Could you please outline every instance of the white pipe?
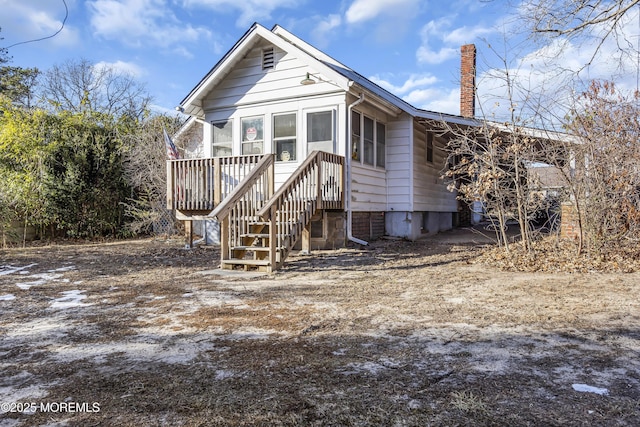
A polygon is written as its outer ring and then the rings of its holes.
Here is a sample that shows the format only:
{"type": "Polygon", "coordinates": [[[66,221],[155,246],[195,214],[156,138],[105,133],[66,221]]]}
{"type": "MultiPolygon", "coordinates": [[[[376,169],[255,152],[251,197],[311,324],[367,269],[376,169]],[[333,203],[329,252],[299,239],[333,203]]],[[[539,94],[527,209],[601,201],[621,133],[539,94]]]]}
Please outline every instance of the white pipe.
{"type": "Polygon", "coordinates": [[[364,93],[360,93],[359,99],[355,101],[348,106],[347,119],[347,134],[346,155],[345,194],[345,204],[347,212],[347,239],[364,246],[368,245],[368,242],[357,238],[352,235],[352,221],[351,198],[351,173],[352,145],[352,111],[353,107],[363,102],[364,100],[364,93]]]}

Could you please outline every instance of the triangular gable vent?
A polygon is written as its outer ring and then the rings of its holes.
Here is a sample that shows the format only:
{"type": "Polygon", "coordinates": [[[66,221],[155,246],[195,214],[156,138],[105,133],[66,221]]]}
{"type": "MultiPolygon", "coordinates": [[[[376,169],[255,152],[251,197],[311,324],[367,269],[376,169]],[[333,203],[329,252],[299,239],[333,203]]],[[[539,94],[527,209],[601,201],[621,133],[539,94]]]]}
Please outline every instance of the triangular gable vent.
{"type": "Polygon", "coordinates": [[[273,69],[275,65],[275,61],[274,48],[270,47],[271,48],[267,48],[263,49],[262,54],[262,69],[264,70],[269,69],[273,69]]]}

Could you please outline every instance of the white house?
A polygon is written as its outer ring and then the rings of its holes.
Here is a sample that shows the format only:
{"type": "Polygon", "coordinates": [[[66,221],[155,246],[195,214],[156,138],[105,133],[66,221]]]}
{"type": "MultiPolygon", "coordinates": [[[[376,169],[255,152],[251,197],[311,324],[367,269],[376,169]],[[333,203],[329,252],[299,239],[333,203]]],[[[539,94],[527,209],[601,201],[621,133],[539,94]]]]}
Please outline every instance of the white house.
{"type": "MultiPolygon", "coordinates": [[[[305,248],[342,246],[350,240],[363,244],[384,234],[414,240],[458,225],[469,209],[462,207],[441,177],[447,157],[443,149],[446,142],[427,123],[444,122],[461,126],[474,126],[475,47],[468,45],[462,48],[461,116],[449,115],[415,108],[279,26],[269,30],[255,23],[180,103],[179,109],[203,126],[201,151],[205,159],[199,162],[187,161],[169,162],[168,206],[178,212],[178,218],[186,220],[225,216],[248,207],[226,207],[232,195],[237,203],[250,197],[238,195],[238,188],[259,162],[265,171],[262,178],[249,178],[262,187],[245,191],[253,192],[250,214],[239,215],[221,229],[223,261],[244,257],[258,246],[291,247],[301,234],[305,248]],[[305,214],[284,213],[272,207],[274,220],[300,223],[295,237],[286,242],[259,243],[260,236],[269,241],[267,220],[271,217],[265,203],[275,195],[280,198],[278,206],[306,197],[320,200],[305,214]],[[298,178],[308,189],[303,191],[300,183],[290,182],[286,186],[298,185],[298,189],[282,190],[285,183],[305,174],[306,178],[298,178]],[[252,216],[254,223],[235,226],[241,216],[252,216]],[[315,150],[333,154],[312,160],[308,159],[315,150]],[[223,242],[236,234],[236,243],[223,242]],[[193,204],[179,204],[191,197],[193,204]]],[[[254,264],[274,269],[284,261],[286,253],[254,255],[254,264]]],[[[278,228],[271,231],[270,238],[294,232],[278,228]]]]}

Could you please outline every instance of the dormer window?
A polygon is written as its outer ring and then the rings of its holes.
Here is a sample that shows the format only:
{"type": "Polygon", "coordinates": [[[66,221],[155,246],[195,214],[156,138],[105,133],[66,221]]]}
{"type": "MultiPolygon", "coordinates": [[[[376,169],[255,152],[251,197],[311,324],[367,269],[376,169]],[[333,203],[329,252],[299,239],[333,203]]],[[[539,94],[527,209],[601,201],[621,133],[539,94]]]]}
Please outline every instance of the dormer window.
{"type": "Polygon", "coordinates": [[[264,70],[273,69],[275,65],[275,60],[274,49],[275,48],[271,47],[270,48],[266,48],[262,50],[262,69],[264,70]]]}

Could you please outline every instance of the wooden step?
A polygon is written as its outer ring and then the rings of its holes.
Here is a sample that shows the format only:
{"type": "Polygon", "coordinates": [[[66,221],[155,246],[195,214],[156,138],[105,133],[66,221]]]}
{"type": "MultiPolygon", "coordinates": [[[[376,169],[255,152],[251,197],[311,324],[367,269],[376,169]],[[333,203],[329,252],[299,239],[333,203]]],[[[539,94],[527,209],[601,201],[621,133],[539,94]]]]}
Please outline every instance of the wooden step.
{"type": "Polygon", "coordinates": [[[268,234],[262,233],[244,233],[246,234],[241,234],[240,237],[245,238],[268,238],[271,236],[267,233],[268,234]]]}
{"type": "Polygon", "coordinates": [[[240,265],[261,266],[269,266],[271,261],[267,260],[263,260],[243,259],[228,259],[226,260],[222,260],[221,263],[224,264],[240,265]]]}
{"type": "Polygon", "coordinates": [[[226,260],[222,260],[220,267],[221,269],[232,270],[236,267],[243,267],[245,271],[252,270],[256,270],[261,271],[270,272],[274,269],[269,260],[265,259],[254,260],[238,259],[228,259],[226,260]]]}
{"type": "MultiPolygon", "coordinates": [[[[263,246],[265,247],[259,246],[236,246],[231,248],[231,250],[236,251],[254,251],[267,252],[271,249],[267,246],[263,246]]],[[[283,248],[279,247],[275,249],[278,250],[283,250],[281,249],[283,248]]]]}

